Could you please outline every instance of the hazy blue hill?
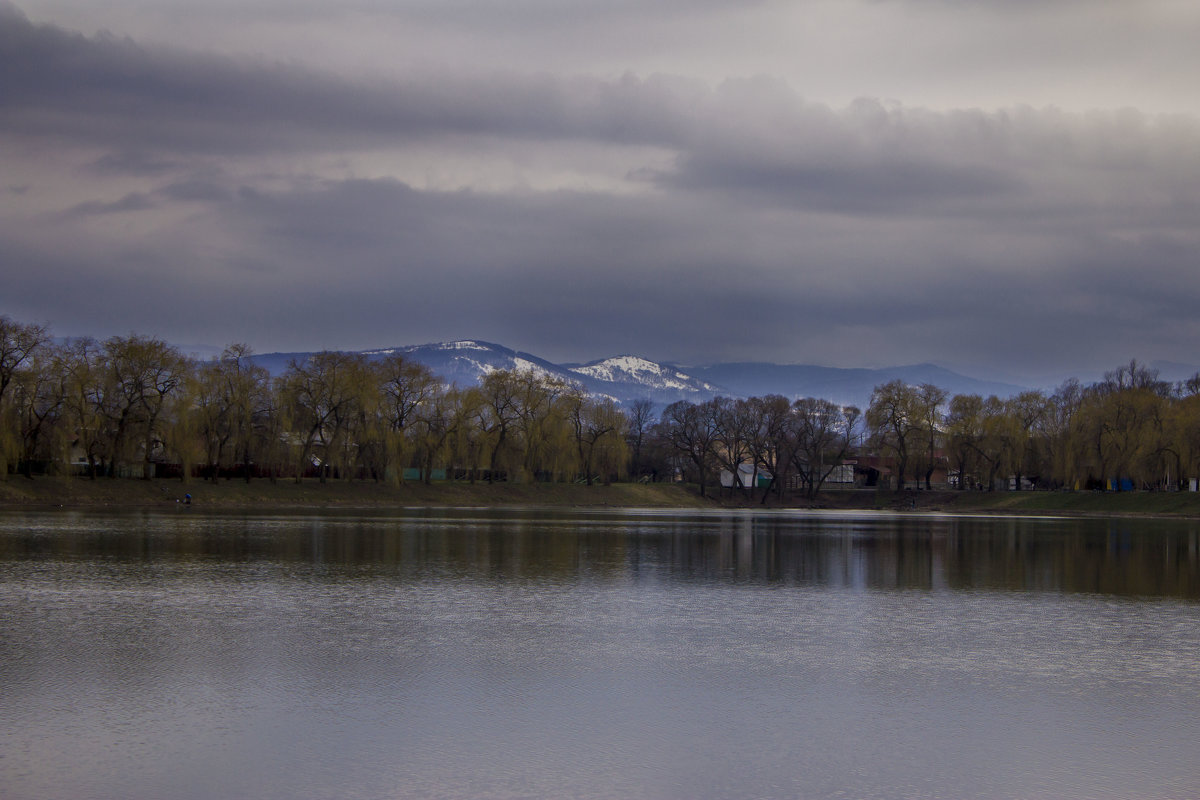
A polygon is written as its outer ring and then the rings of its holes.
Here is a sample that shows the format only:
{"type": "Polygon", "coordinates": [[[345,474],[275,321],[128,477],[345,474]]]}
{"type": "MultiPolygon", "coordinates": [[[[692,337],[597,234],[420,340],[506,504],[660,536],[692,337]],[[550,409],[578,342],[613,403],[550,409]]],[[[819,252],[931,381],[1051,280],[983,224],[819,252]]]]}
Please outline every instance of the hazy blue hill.
{"type": "Polygon", "coordinates": [[[280,375],[286,370],[292,361],[303,362],[312,356],[313,352],[290,352],[288,353],[277,353],[255,354],[251,359],[254,363],[267,369],[271,375],[280,375]]]}
{"type": "Polygon", "coordinates": [[[762,396],[770,394],[779,394],[789,397],[816,396],[842,403],[847,398],[856,398],[861,392],[861,386],[869,383],[871,388],[879,381],[873,370],[797,365],[783,365],[764,362],[735,362],[688,368],[690,373],[711,383],[721,385],[735,396],[762,396]]]}
{"type": "Polygon", "coordinates": [[[1158,370],[1160,379],[1168,381],[1185,381],[1197,374],[1200,370],[1200,366],[1193,364],[1182,363],[1169,361],[1155,361],[1150,364],[1151,368],[1158,370]]]}
{"type": "Polygon", "coordinates": [[[920,364],[879,369],[843,368],[809,365],[783,365],[761,362],[741,362],[686,368],[690,374],[726,388],[735,396],[760,396],[768,394],[781,394],[790,398],[810,396],[827,399],[842,404],[854,404],[865,408],[874,386],[898,379],[910,384],[930,383],[947,390],[951,395],[972,393],[986,396],[994,394],[1005,398],[1023,390],[1027,387],[971,378],[932,364],[920,364]]]}
{"type": "Polygon", "coordinates": [[[915,365],[875,370],[888,380],[900,379],[910,384],[931,383],[949,391],[951,395],[956,394],[978,394],[985,397],[993,395],[1003,398],[1025,391],[1030,387],[1003,382],[983,380],[969,377],[933,364],[924,363],[915,365]]]}

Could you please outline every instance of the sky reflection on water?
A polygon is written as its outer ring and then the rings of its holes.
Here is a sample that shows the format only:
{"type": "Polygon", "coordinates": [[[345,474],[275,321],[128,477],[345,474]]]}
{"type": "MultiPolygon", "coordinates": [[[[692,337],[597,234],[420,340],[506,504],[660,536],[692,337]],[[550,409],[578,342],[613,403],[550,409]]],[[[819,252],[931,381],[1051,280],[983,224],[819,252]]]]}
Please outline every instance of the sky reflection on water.
{"type": "Polygon", "coordinates": [[[512,511],[304,516],[4,514],[0,545],[0,781],[6,798],[638,797],[659,798],[790,797],[1200,797],[1195,742],[1200,740],[1200,615],[1195,524],[1109,521],[708,514],[535,513],[512,511]]]}
{"type": "Polygon", "coordinates": [[[609,579],[711,581],[734,580],[861,589],[1061,591],[1111,595],[1200,599],[1200,524],[1192,521],[1115,519],[1020,518],[841,514],[749,513],[674,514],[661,512],[426,510],[396,516],[382,513],[278,516],[178,514],[52,515],[36,524],[16,524],[0,537],[0,561],[30,559],[175,561],[216,560],[318,565],[325,569],[375,572],[412,577],[426,574],[536,580],[609,579]]]}

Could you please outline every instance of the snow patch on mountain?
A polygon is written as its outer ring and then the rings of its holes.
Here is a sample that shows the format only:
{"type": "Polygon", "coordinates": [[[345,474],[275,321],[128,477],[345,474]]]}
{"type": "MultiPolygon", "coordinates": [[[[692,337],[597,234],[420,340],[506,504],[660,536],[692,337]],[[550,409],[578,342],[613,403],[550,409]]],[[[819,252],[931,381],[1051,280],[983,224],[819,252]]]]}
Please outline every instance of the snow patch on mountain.
{"type": "Polygon", "coordinates": [[[517,356],[513,358],[513,369],[519,372],[530,372],[540,377],[554,377],[553,373],[536,363],[517,356]]]}
{"type": "Polygon", "coordinates": [[[458,341],[438,343],[433,347],[443,350],[467,350],[486,351],[493,349],[475,340],[458,340],[458,341]]]}
{"type": "Polygon", "coordinates": [[[407,354],[419,351],[445,351],[449,352],[468,351],[477,351],[488,352],[499,348],[474,340],[459,340],[450,342],[441,342],[422,345],[415,345],[359,351],[368,356],[384,356],[398,353],[407,354]]]}
{"type": "Polygon", "coordinates": [[[465,357],[457,357],[453,360],[462,364],[468,365],[469,369],[476,371],[482,376],[489,374],[502,368],[492,364],[465,357]]]}
{"type": "Polygon", "coordinates": [[[599,380],[614,383],[634,383],[658,389],[666,389],[688,391],[715,392],[719,391],[718,387],[692,377],[676,369],[632,355],[623,355],[569,368],[572,372],[599,380]]]}

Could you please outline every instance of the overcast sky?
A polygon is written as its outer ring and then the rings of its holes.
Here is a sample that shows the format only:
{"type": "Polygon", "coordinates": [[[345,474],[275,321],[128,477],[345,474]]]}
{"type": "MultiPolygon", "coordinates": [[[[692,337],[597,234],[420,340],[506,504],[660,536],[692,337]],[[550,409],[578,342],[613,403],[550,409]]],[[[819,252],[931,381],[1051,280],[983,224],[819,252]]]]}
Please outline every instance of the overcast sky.
{"type": "Polygon", "coordinates": [[[0,315],[48,324],[58,336],[148,333],[181,344],[247,342],[257,350],[362,349],[473,336],[560,361],[582,361],[625,353],[688,364],[740,360],[871,367],[933,361],[976,376],[1043,381],[1103,371],[1131,358],[1200,363],[1200,3],[1172,0],[396,0],[0,0],[0,315]]]}

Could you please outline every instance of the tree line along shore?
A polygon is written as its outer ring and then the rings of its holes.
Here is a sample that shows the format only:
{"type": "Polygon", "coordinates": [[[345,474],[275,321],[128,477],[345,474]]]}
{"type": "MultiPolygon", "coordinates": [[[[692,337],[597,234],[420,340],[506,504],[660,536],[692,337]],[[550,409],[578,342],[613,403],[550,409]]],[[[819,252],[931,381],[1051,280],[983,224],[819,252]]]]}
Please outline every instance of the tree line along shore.
{"type": "Polygon", "coordinates": [[[0,475],[4,502],[52,502],[55,495],[87,504],[109,497],[156,499],[201,492],[177,486],[212,486],[227,503],[287,502],[479,504],[478,498],[497,503],[594,504],[587,488],[607,488],[615,504],[680,505],[695,503],[860,507],[1055,508],[1093,507],[1189,514],[1200,469],[1200,375],[1174,384],[1134,361],[1089,386],[1069,379],[1052,392],[1027,391],[1009,398],[953,395],[933,385],[910,386],[896,380],[876,387],[865,411],[818,398],[750,397],[677,402],[660,409],[645,399],[622,407],[610,399],[588,395],[579,385],[533,371],[494,370],[473,386],[447,385],[426,367],[399,354],[370,359],[360,354],[326,351],[292,363],[276,377],[254,362],[250,347],[234,343],[214,360],[193,360],[162,340],[139,335],[54,341],[45,327],[0,317],[0,475]],[[341,486],[318,494],[308,484],[341,486]],[[232,483],[266,488],[231,490],[232,483]]]}

